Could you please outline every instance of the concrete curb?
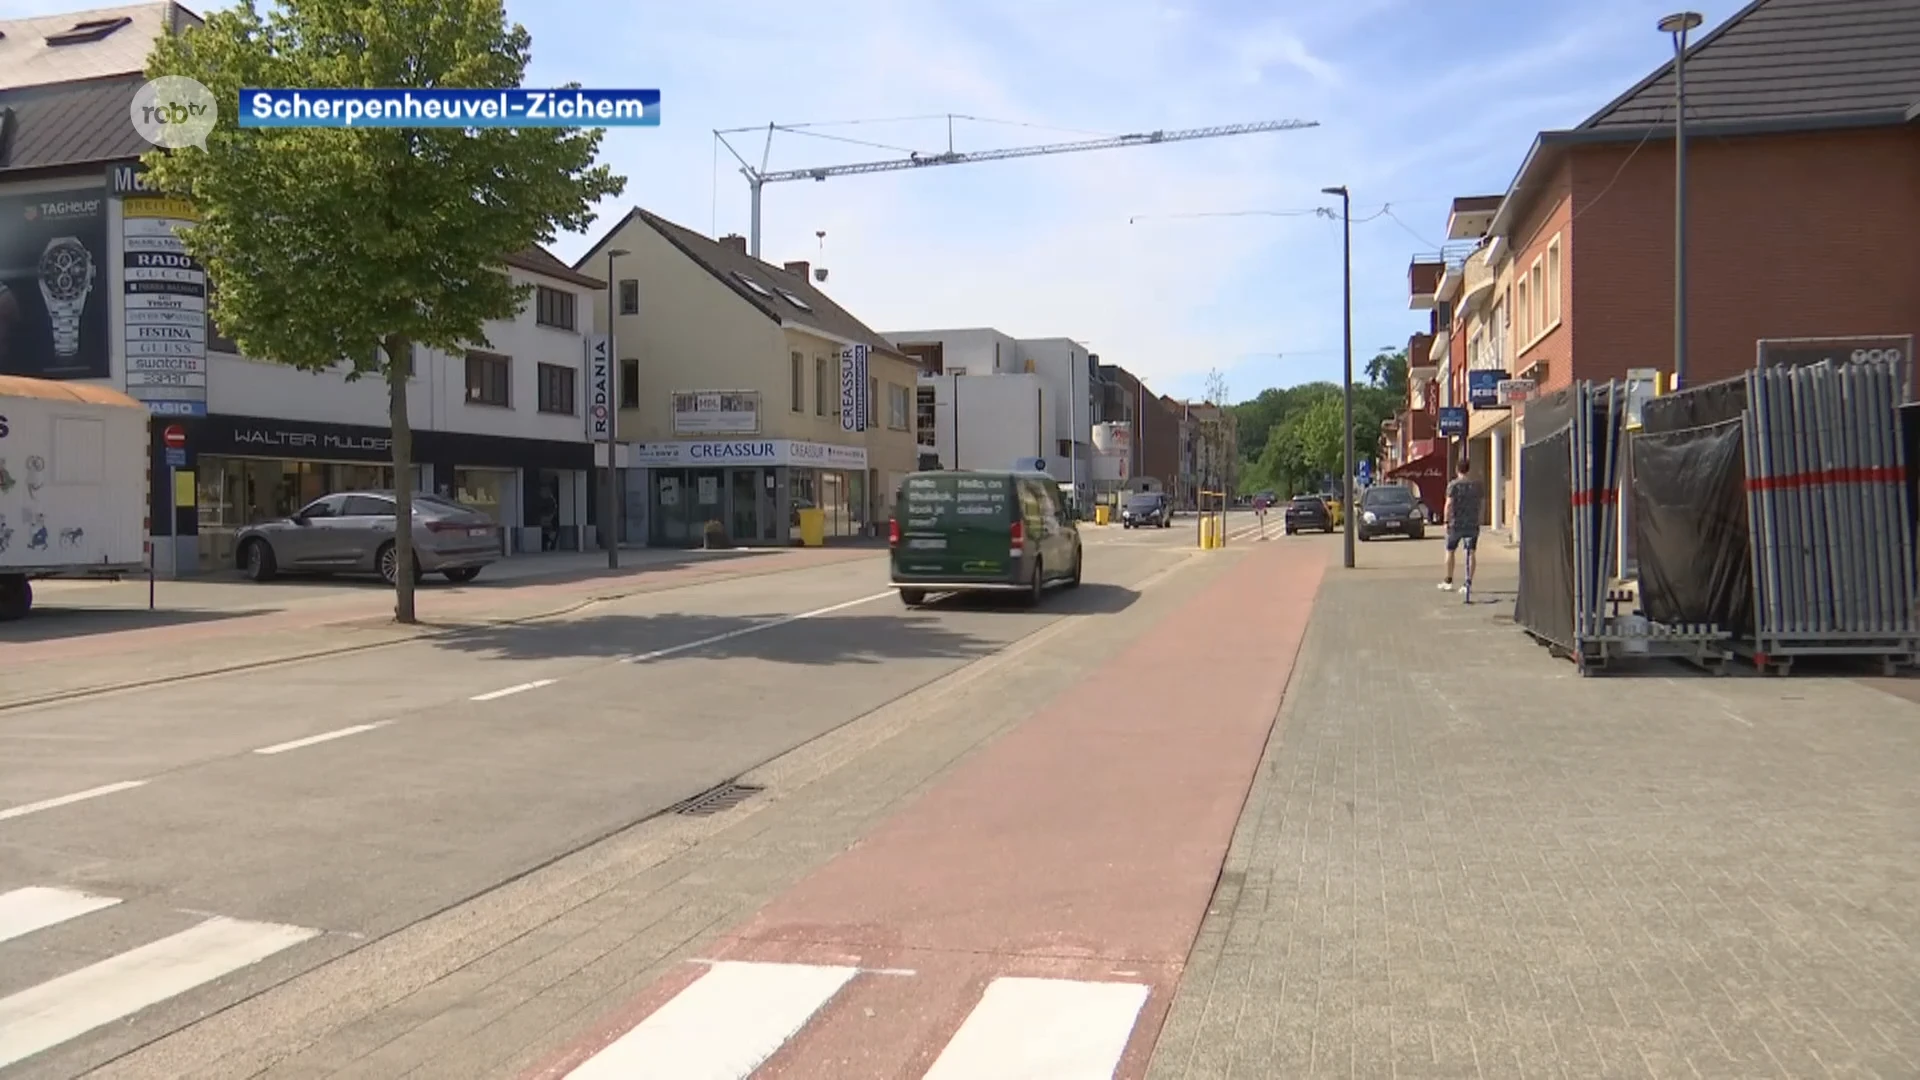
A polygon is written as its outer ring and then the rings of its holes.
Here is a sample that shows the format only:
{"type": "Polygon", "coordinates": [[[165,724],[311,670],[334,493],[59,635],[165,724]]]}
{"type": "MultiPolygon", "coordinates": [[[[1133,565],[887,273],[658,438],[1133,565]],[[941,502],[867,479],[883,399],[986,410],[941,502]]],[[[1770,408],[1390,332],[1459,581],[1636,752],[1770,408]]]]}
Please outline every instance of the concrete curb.
{"type": "MultiPolygon", "coordinates": [[[[622,591],[594,595],[554,608],[508,618],[477,617],[461,625],[381,641],[321,647],[285,655],[246,661],[205,670],[131,680],[107,685],[81,688],[26,698],[0,701],[0,713],[62,703],[127,691],[161,686],[296,663],[314,659],[359,653],[383,648],[451,638],[482,628],[522,625],[569,615],[594,605],[650,593],[664,593],[725,580],[742,580],[804,571],[859,561],[857,556],[804,566],[775,568],[661,585],[646,585],[622,591]]],[[[317,630],[353,624],[364,619],[344,619],[310,628],[317,630]]]]}

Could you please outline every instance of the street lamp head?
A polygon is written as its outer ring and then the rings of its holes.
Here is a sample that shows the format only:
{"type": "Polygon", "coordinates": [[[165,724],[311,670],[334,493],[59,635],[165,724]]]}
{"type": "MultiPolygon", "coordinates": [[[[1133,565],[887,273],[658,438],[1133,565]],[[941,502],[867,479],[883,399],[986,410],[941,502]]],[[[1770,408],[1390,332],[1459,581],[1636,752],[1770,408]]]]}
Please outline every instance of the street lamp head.
{"type": "Polygon", "coordinates": [[[1346,197],[1348,193],[1348,189],[1344,186],[1332,186],[1323,188],[1322,192],[1326,194],[1346,197]]]}
{"type": "Polygon", "coordinates": [[[1671,34],[1681,34],[1697,28],[1703,24],[1703,15],[1689,10],[1664,16],[1657,24],[1659,30],[1671,34]]]}
{"type": "Polygon", "coordinates": [[[613,248],[615,249],[609,249],[606,253],[609,258],[623,257],[631,253],[624,249],[613,248]]]}

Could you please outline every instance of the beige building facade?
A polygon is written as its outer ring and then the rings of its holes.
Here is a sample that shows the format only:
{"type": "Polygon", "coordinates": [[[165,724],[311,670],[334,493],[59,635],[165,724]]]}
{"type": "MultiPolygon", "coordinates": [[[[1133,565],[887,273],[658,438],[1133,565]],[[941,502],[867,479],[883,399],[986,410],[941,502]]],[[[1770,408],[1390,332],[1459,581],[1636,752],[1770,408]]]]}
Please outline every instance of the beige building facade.
{"type": "Polygon", "coordinates": [[[616,359],[617,436],[624,468],[625,542],[667,547],[699,545],[715,521],[734,545],[786,545],[799,541],[802,510],[820,509],[829,540],[883,532],[900,481],[917,466],[915,390],[918,365],[816,288],[805,262],[775,266],[749,256],[740,236],[712,239],[637,208],[606,232],[576,266],[611,282],[595,301],[596,324],[610,327],[612,356],[616,359]]]}

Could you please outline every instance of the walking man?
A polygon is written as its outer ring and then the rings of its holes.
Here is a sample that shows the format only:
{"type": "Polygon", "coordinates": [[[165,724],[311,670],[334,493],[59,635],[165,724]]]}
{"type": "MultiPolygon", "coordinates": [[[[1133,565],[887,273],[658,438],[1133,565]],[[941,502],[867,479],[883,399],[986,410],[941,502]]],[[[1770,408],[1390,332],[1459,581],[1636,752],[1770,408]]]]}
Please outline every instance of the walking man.
{"type": "Polygon", "coordinates": [[[1470,554],[1476,551],[1484,498],[1480,485],[1469,477],[1470,462],[1463,456],[1458,463],[1456,476],[1447,486],[1445,502],[1445,577],[1438,587],[1442,590],[1453,590],[1457,550],[1463,545],[1470,554]]]}

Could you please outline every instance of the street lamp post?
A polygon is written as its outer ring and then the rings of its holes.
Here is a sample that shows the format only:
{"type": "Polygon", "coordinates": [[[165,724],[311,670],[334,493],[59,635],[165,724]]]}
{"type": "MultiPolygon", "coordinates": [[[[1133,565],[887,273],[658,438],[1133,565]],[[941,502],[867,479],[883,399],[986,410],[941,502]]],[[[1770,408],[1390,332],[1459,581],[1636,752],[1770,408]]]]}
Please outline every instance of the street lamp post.
{"type": "Polygon", "coordinates": [[[605,473],[603,478],[602,527],[605,539],[609,569],[618,569],[619,520],[616,510],[618,502],[618,476],[616,462],[621,367],[615,334],[618,312],[614,259],[630,254],[627,250],[614,248],[607,251],[607,287],[608,291],[607,356],[609,383],[605,473]]]}
{"type": "Polygon", "coordinates": [[[1675,200],[1674,389],[1686,384],[1687,280],[1686,247],[1686,201],[1687,187],[1685,59],[1688,32],[1701,26],[1704,18],[1696,12],[1683,11],[1661,18],[1657,28],[1671,36],[1675,52],[1675,200]]]}
{"type": "Polygon", "coordinates": [[[1355,568],[1355,529],[1352,485],[1356,466],[1353,430],[1353,386],[1351,228],[1350,194],[1346,186],[1322,188],[1324,194],[1339,196],[1342,200],[1343,244],[1343,377],[1342,388],[1343,410],[1343,443],[1342,514],[1344,526],[1344,568],[1355,568]]]}

